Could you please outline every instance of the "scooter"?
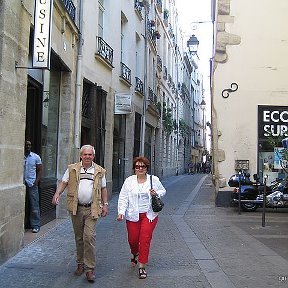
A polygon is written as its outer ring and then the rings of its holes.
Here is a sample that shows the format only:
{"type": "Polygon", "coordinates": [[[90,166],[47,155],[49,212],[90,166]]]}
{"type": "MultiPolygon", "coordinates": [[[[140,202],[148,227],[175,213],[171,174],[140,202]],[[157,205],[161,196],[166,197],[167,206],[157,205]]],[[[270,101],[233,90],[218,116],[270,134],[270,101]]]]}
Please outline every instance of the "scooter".
{"type": "MultiPolygon", "coordinates": [[[[250,174],[242,171],[238,174],[235,174],[231,176],[228,182],[228,185],[235,188],[231,195],[231,205],[239,205],[239,190],[241,189],[240,195],[241,207],[242,211],[256,211],[259,207],[263,207],[264,191],[264,183],[260,182],[260,180],[257,174],[253,174],[254,182],[250,180],[250,174]]],[[[288,207],[288,181],[281,179],[277,179],[272,182],[270,186],[266,185],[266,207],[275,208],[283,208],[288,207]]]]}

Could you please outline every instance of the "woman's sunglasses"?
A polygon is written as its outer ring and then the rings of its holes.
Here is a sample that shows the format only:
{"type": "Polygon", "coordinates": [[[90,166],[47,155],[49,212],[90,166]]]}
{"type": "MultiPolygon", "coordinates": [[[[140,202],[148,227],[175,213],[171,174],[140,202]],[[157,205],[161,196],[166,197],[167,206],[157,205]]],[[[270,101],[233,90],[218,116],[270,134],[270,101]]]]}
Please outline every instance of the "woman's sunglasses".
{"type": "Polygon", "coordinates": [[[146,165],[135,165],[135,169],[139,170],[140,169],[146,169],[147,168],[146,165]]]}

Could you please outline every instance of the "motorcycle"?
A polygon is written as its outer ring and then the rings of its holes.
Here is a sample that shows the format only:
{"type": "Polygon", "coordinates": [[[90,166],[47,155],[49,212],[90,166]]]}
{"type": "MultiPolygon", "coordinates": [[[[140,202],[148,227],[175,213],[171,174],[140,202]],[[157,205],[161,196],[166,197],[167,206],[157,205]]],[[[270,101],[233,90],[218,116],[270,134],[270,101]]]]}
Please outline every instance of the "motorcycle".
{"type": "MultiPolygon", "coordinates": [[[[231,204],[235,206],[239,204],[239,190],[241,190],[240,194],[241,208],[244,211],[256,211],[259,207],[263,207],[264,191],[264,183],[260,182],[260,180],[257,174],[253,174],[254,182],[250,180],[250,174],[245,172],[241,172],[238,174],[234,174],[229,178],[228,185],[235,188],[231,195],[231,204]],[[241,183],[241,185],[238,184],[241,183]]],[[[275,179],[270,186],[266,185],[266,207],[273,208],[288,208],[288,181],[281,179],[275,179]]]]}

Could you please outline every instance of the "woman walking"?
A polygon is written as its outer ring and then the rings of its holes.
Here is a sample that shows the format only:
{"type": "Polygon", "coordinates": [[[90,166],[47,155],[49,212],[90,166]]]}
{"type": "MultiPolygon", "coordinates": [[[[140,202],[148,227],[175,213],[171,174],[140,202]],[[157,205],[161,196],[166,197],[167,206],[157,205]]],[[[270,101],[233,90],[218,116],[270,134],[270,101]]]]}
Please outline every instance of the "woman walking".
{"type": "Polygon", "coordinates": [[[158,221],[158,213],[152,211],[151,200],[152,195],[157,195],[161,197],[165,195],[166,191],[157,176],[152,175],[152,189],[150,182],[150,176],[147,172],[149,168],[150,163],[148,159],[144,157],[136,157],[133,161],[133,167],[135,174],[128,177],[124,182],[119,195],[118,204],[118,213],[117,220],[121,221],[126,217],[126,224],[128,235],[128,241],[132,255],[131,258],[132,267],[139,263],[139,278],[144,279],[148,276],[145,267],[148,262],[149,253],[153,232],[158,221]]]}

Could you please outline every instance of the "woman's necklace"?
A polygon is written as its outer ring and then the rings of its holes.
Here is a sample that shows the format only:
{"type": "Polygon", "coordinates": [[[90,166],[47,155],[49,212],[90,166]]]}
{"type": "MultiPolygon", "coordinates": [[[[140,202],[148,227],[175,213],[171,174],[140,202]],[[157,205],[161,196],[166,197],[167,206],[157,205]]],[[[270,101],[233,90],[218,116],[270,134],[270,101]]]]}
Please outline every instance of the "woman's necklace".
{"type": "Polygon", "coordinates": [[[143,189],[144,185],[145,182],[141,183],[138,183],[137,181],[138,186],[139,194],[141,194],[143,189]]]}

